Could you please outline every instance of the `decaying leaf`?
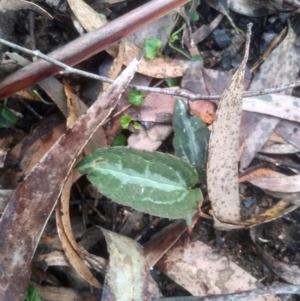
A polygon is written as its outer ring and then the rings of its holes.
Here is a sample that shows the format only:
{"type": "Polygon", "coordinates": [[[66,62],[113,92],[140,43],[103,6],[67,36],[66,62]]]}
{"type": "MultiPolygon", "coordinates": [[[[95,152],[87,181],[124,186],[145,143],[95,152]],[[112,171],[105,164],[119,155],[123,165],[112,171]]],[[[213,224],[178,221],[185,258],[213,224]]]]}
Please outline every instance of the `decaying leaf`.
{"type": "Polygon", "coordinates": [[[114,147],[109,149],[99,149],[83,159],[79,164],[77,168],[80,173],[86,174],[91,183],[97,187],[99,191],[116,202],[133,208],[140,211],[154,215],[173,219],[180,218],[186,219],[189,225],[192,217],[197,211],[197,204],[202,204],[202,194],[200,190],[191,188],[198,182],[198,175],[195,169],[188,163],[173,156],[157,152],[150,152],[122,147],[114,147]]]}
{"type": "Polygon", "coordinates": [[[240,220],[240,205],[238,187],[239,136],[239,132],[242,110],[242,98],[244,77],[244,73],[247,61],[249,48],[250,34],[248,34],[247,39],[245,56],[238,70],[233,77],[231,83],[226,91],[222,95],[213,125],[212,131],[209,144],[209,153],[207,171],[207,176],[208,192],[216,218],[235,221],[240,220]]]}
{"type": "Polygon", "coordinates": [[[124,90],[131,79],[137,67],[139,60],[135,59],[123,72],[115,82],[91,108],[74,125],[71,129],[58,140],[27,177],[19,186],[12,196],[3,214],[0,224],[0,240],[1,244],[0,263],[0,269],[2,273],[0,280],[0,300],[23,301],[25,292],[28,285],[31,270],[30,265],[41,234],[61,192],[64,182],[72,167],[78,155],[97,128],[102,125],[113,109],[120,95],[124,90]]]}
{"type": "MultiPolygon", "coordinates": [[[[252,90],[258,90],[266,88],[266,86],[282,85],[291,83],[297,78],[300,65],[299,64],[299,56],[298,45],[296,47],[297,35],[292,26],[289,25],[286,37],[284,39],[279,45],[268,57],[261,66],[259,71],[254,77],[249,89],[252,90]]],[[[261,114],[257,114],[245,112],[243,114],[243,121],[241,131],[244,132],[244,138],[241,139],[240,143],[244,145],[244,149],[240,159],[240,169],[242,170],[250,164],[256,154],[263,146],[272,132],[281,122],[279,118],[272,117],[261,114]]],[[[264,98],[258,98],[260,101],[269,99],[270,101],[272,98],[271,106],[269,106],[270,114],[274,116],[283,116],[291,118],[295,111],[300,111],[293,108],[293,102],[291,98],[287,99],[287,105],[283,106],[286,112],[284,114],[275,108],[280,96],[276,97],[272,95],[264,98]]],[[[281,93],[286,95],[290,94],[293,90],[288,90],[281,93]]],[[[262,101],[261,106],[267,111],[265,105],[262,101]]],[[[295,101],[295,106],[297,106],[297,101],[295,101]]],[[[295,114],[295,119],[297,119],[297,114],[295,114]]]]}
{"type": "Polygon", "coordinates": [[[102,300],[124,300],[141,301],[139,300],[151,301],[154,296],[158,297],[159,293],[156,282],[152,278],[148,269],[147,263],[144,257],[142,247],[133,240],[126,237],[110,231],[102,229],[104,235],[107,243],[108,250],[110,254],[110,258],[103,288],[102,300]]]}
{"type": "MultiPolygon", "coordinates": [[[[257,288],[257,279],[256,279],[228,258],[217,253],[219,252],[199,241],[191,242],[188,247],[184,247],[183,241],[179,240],[171,250],[165,254],[156,267],[160,271],[164,273],[173,280],[195,296],[201,296],[225,294],[247,290],[257,288]]],[[[269,296],[267,300],[280,301],[276,296],[269,296]]],[[[263,301],[263,298],[255,298],[256,301],[263,301]]]]}

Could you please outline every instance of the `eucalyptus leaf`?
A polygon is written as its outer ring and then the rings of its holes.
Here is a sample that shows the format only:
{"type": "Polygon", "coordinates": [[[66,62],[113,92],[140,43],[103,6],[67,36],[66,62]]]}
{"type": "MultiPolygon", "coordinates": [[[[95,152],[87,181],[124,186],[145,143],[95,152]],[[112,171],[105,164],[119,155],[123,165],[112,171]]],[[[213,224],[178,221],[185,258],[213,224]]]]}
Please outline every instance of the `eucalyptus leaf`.
{"type": "Polygon", "coordinates": [[[157,216],[174,219],[181,218],[188,220],[197,212],[198,204],[201,205],[202,201],[202,192],[198,189],[191,189],[198,181],[198,175],[196,170],[188,163],[171,155],[155,152],[151,152],[121,147],[99,149],[83,159],[78,165],[77,168],[80,173],[85,174],[91,183],[98,188],[101,193],[118,203],[129,206],[137,210],[157,216]]]}
{"type": "Polygon", "coordinates": [[[176,156],[185,160],[195,167],[199,175],[200,180],[202,183],[206,183],[206,168],[208,152],[208,148],[210,132],[207,128],[206,124],[199,118],[190,114],[188,106],[185,102],[180,99],[177,99],[176,103],[172,121],[175,133],[173,141],[173,145],[175,149],[175,154],[176,156]]]}

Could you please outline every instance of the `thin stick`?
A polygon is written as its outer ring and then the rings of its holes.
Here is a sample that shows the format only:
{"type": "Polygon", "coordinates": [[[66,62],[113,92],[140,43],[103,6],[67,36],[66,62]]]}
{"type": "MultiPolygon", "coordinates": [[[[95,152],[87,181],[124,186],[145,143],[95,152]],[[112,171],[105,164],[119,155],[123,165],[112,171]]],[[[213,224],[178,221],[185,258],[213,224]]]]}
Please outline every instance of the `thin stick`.
{"type": "MultiPolygon", "coordinates": [[[[33,51],[29,49],[20,46],[0,38],[0,43],[27,54],[38,57],[52,64],[62,68],[64,70],[60,72],[61,74],[70,73],[77,74],[86,77],[112,84],[114,81],[106,77],[94,74],[77,69],[72,67],[42,53],[38,50],[33,51]]],[[[177,91],[166,89],[154,87],[147,87],[138,85],[134,85],[130,84],[129,87],[140,91],[157,93],[162,94],[174,96],[181,97],[188,99],[192,101],[199,100],[219,100],[221,97],[221,95],[209,95],[195,94],[183,91],[177,91]]],[[[251,97],[268,94],[281,92],[290,89],[300,86],[300,78],[294,82],[286,85],[271,88],[267,88],[263,90],[255,91],[246,91],[243,93],[243,97],[251,97]]]]}

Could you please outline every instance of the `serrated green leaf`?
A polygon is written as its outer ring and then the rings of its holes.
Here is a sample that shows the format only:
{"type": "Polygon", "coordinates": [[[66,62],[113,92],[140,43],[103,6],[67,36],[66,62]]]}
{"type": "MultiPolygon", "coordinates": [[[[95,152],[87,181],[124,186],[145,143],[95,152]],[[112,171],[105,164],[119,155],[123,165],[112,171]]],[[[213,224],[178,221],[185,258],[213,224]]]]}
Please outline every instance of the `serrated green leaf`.
{"type": "Polygon", "coordinates": [[[144,42],[145,57],[150,60],[154,59],[154,57],[158,54],[159,50],[162,46],[162,41],[156,37],[148,37],[144,42]]]}
{"type": "Polygon", "coordinates": [[[130,103],[131,104],[135,106],[141,106],[143,104],[145,95],[143,92],[136,90],[131,88],[130,90],[129,88],[128,99],[130,103]]]}
{"type": "Polygon", "coordinates": [[[28,289],[27,287],[27,292],[26,297],[24,301],[41,301],[41,299],[38,292],[33,285],[29,284],[28,289]]]}
{"type": "Polygon", "coordinates": [[[120,124],[123,129],[128,129],[129,126],[132,120],[132,119],[129,115],[125,115],[121,117],[121,119],[120,124]]]}
{"type": "Polygon", "coordinates": [[[176,103],[172,121],[174,129],[175,135],[174,133],[173,145],[175,149],[175,154],[176,156],[185,160],[195,167],[199,175],[199,177],[202,183],[206,183],[206,168],[208,151],[208,147],[210,132],[207,128],[206,124],[200,119],[196,116],[194,116],[189,113],[189,109],[186,103],[179,98],[176,103]]]}
{"type": "Polygon", "coordinates": [[[91,183],[97,187],[101,193],[118,203],[129,206],[137,210],[157,216],[170,218],[172,219],[189,217],[193,215],[197,212],[197,204],[202,204],[202,194],[200,190],[191,188],[198,182],[198,175],[196,170],[188,163],[180,159],[170,155],[157,152],[150,152],[122,147],[115,147],[108,149],[99,149],[83,159],[77,167],[78,171],[83,174],[86,174],[91,183]]]}

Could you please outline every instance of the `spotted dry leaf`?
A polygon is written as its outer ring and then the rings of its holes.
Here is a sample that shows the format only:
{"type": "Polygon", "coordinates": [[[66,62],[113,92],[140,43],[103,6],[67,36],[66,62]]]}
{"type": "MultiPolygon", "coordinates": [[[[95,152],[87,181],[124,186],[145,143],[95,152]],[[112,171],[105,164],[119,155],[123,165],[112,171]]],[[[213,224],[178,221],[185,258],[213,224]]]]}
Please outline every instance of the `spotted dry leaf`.
{"type": "Polygon", "coordinates": [[[221,98],[212,129],[209,146],[209,153],[207,171],[208,194],[211,201],[215,217],[218,219],[224,219],[230,221],[235,221],[240,220],[240,212],[239,199],[238,184],[239,134],[242,110],[242,98],[244,77],[244,73],[248,57],[250,38],[251,23],[248,28],[245,56],[239,68],[233,77],[229,86],[224,92],[221,98]]]}

